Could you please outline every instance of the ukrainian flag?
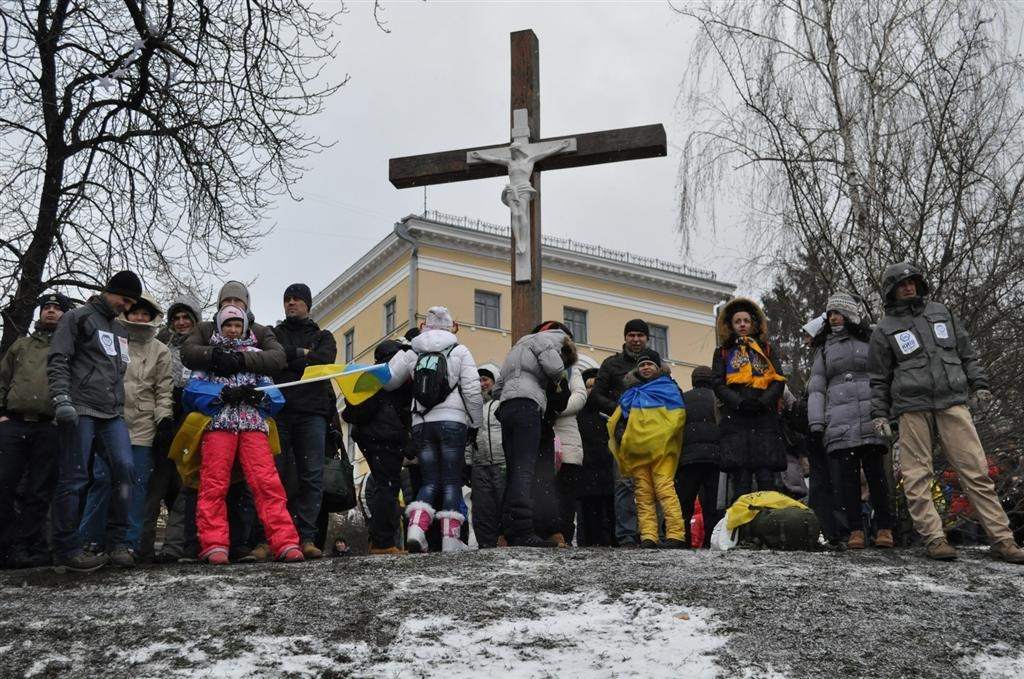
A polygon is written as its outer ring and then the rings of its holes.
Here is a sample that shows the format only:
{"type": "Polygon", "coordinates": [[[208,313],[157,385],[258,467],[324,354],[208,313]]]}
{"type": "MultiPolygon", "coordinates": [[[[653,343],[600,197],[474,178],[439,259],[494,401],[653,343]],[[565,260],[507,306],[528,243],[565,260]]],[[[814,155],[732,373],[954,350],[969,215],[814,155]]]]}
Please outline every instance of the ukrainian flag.
{"type": "Polygon", "coordinates": [[[608,422],[609,445],[624,474],[628,475],[637,467],[658,463],[666,457],[672,457],[677,462],[680,455],[685,421],[685,406],[680,389],[669,376],[661,376],[649,382],[630,388],[620,398],[618,407],[608,422]],[[621,440],[617,440],[616,431],[619,422],[625,418],[626,424],[621,440]]]}
{"type": "Polygon", "coordinates": [[[388,364],[365,365],[351,364],[345,366],[338,364],[328,364],[311,366],[305,369],[301,381],[331,378],[351,405],[358,405],[369,399],[381,389],[392,378],[388,364]]]}

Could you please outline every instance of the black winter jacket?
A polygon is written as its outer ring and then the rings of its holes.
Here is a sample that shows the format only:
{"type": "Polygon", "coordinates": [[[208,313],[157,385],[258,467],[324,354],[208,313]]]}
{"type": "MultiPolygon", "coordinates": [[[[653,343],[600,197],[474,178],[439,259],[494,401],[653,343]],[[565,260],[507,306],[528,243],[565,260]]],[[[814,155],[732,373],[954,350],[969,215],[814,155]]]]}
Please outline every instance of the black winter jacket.
{"type": "MultiPolygon", "coordinates": [[[[721,411],[720,431],[721,435],[721,468],[725,471],[767,469],[774,471],[783,471],[787,468],[786,447],[782,437],[778,404],[784,392],[785,386],[783,382],[773,382],[768,389],[757,389],[750,386],[726,384],[726,357],[729,348],[718,347],[715,351],[712,368],[714,375],[714,391],[724,406],[721,411]],[[754,399],[761,405],[761,411],[756,413],[740,413],[740,404],[746,399],[754,399]]],[[[770,349],[765,342],[764,347],[771,357],[770,349]]]]}
{"type": "Polygon", "coordinates": [[[615,463],[609,448],[608,420],[589,402],[577,416],[577,421],[584,451],[583,466],[579,479],[578,492],[579,497],[610,496],[614,494],[614,484],[613,467],[615,463]]]}
{"type": "Polygon", "coordinates": [[[680,467],[693,464],[720,464],[720,442],[721,436],[716,410],[716,398],[713,389],[708,386],[698,386],[684,393],[684,401],[686,409],[686,417],[682,452],[679,463],[680,467]]]}
{"type": "Polygon", "coordinates": [[[356,406],[347,403],[342,413],[342,419],[353,427],[352,438],[363,450],[396,449],[403,452],[409,440],[411,420],[412,388],[410,384],[393,391],[382,390],[366,401],[356,406]]]}
{"type": "MultiPolygon", "coordinates": [[[[275,383],[281,383],[299,380],[307,366],[331,364],[335,362],[337,354],[336,340],[331,332],[322,329],[309,317],[302,319],[287,319],[279,323],[272,331],[283,347],[287,361],[287,367],[275,376],[275,383]],[[300,349],[306,349],[310,352],[303,355],[300,349]]],[[[329,417],[334,410],[335,395],[329,380],[284,389],[285,402],[281,415],[312,414],[329,417]]]]}
{"type": "Polygon", "coordinates": [[[96,295],[86,304],[63,314],[51,339],[47,362],[47,374],[50,396],[68,395],[80,415],[102,418],[110,418],[123,415],[124,399],[124,377],[128,364],[128,338],[125,326],[115,320],[115,314],[102,295],[96,295]]]}

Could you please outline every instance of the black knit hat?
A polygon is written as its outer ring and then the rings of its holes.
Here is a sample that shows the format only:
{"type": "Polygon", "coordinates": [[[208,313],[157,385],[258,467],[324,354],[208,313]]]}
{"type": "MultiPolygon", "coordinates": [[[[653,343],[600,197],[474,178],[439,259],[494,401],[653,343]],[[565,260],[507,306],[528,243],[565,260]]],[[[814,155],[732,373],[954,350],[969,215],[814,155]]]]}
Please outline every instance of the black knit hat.
{"type": "Polygon", "coordinates": [[[693,369],[691,376],[691,382],[694,387],[704,384],[708,384],[713,381],[714,375],[712,368],[707,366],[698,366],[693,369]]]}
{"type": "Polygon", "coordinates": [[[42,295],[38,300],[38,306],[41,310],[45,305],[54,304],[59,306],[64,313],[69,312],[73,307],[73,303],[69,297],[57,292],[53,292],[42,295]]]}
{"type": "Polygon", "coordinates": [[[650,331],[648,323],[642,319],[632,319],[626,323],[623,332],[624,336],[632,332],[642,332],[645,336],[650,337],[650,331]]]}
{"type": "Polygon", "coordinates": [[[306,303],[307,311],[312,308],[312,296],[310,288],[305,283],[293,283],[286,288],[283,295],[284,299],[291,297],[300,299],[306,303]]]}
{"type": "Polygon", "coordinates": [[[493,381],[495,381],[495,376],[492,370],[488,368],[478,368],[478,375],[482,377],[486,376],[493,381]]]}
{"type": "Polygon", "coordinates": [[[105,287],[104,292],[115,294],[137,300],[141,297],[142,291],[142,285],[141,281],[137,275],[130,271],[120,271],[112,276],[105,287]]]}
{"type": "Polygon", "coordinates": [[[589,368],[582,371],[581,376],[584,381],[585,382],[593,377],[595,380],[599,372],[599,368],[589,368]]]}
{"type": "Polygon", "coordinates": [[[660,355],[652,349],[646,348],[639,352],[637,357],[636,364],[638,366],[643,362],[649,361],[655,363],[658,367],[662,367],[662,363],[660,355]]]}

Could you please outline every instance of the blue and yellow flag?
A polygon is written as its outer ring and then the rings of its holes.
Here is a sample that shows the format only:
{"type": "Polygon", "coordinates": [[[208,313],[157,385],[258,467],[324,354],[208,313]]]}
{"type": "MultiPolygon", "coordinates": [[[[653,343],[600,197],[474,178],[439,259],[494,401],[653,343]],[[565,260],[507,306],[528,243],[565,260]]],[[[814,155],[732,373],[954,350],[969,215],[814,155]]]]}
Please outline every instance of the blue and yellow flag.
{"type": "Polygon", "coordinates": [[[332,378],[347,401],[352,405],[358,405],[369,399],[381,389],[392,378],[388,364],[365,365],[351,364],[345,366],[338,364],[314,365],[306,368],[301,378],[301,382],[332,378]]]}
{"type": "Polygon", "coordinates": [[[623,473],[629,475],[634,468],[657,463],[669,456],[677,462],[680,455],[685,421],[685,406],[681,392],[675,382],[669,376],[661,376],[649,382],[630,388],[620,398],[618,407],[608,422],[609,445],[623,473]],[[621,419],[626,419],[626,425],[620,441],[616,436],[616,430],[621,419]]]}

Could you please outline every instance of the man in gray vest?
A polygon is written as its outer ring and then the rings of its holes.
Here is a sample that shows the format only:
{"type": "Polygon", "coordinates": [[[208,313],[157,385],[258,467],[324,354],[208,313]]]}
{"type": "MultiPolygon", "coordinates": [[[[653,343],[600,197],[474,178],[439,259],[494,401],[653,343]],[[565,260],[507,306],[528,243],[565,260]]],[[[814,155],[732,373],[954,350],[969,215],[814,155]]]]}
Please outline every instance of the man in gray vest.
{"type": "Polygon", "coordinates": [[[924,537],[929,559],[954,560],[958,553],[948,542],[931,496],[933,436],[937,434],[942,447],[982,525],[992,543],[991,552],[993,558],[1024,565],[1024,552],[1017,545],[988,473],[987,460],[967,406],[971,391],[979,407],[988,407],[993,399],[983,370],[964,326],[945,305],[927,299],[929,287],[920,269],[906,262],[889,266],[883,278],[885,314],[874,331],[870,343],[869,373],[872,390],[871,414],[876,432],[891,439],[890,417],[898,418],[900,458],[908,507],[916,530],[924,537]]]}

